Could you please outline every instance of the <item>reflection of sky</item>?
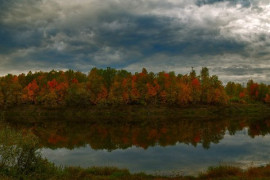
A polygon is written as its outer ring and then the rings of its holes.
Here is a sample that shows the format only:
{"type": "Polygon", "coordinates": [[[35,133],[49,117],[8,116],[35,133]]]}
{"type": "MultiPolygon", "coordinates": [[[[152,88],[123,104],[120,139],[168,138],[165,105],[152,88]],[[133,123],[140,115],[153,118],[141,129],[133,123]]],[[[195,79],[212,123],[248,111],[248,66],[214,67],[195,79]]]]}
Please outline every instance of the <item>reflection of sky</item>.
{"type": "Polygon", "coordinates": [[[63,148],[54,150],[48,149],[42,149],[42,154],[55,164],[79,166],[85,167],[92,166],[115,166],[121,168],[126,168],[133,172],[160,173],[164,174],[181,173],[185,175],[190,174],[195,174],[210,166],[216,166],[222,164],[230,164],[245,167],[253,165],[263,165],[270,162],[270,135],[264,136],[258,136],[254,138],[250,138],[247,134],[247,129],[242,130],[232,136],[227,133],[226,134],[219,144],[211,144],[210,149],[205,149],[199,144],[196,148],[190,145],[180,144],[176,144],[175,146],[159,147],[161,146],[151,147],[146,150],[134,146],[124,150],[120,149],[109,152],[105,150],[94,150],[88,146],[70,150],[63,148]]]}

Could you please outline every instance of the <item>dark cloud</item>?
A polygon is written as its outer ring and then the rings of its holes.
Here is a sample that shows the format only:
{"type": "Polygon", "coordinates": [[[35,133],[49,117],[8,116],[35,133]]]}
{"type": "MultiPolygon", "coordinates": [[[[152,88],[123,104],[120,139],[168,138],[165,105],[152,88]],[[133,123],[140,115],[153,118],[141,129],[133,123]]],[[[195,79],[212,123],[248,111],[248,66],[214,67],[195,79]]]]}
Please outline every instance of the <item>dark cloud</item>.
{"type": "Polygon", "coordinates": [[[217,3],[226,2],[230,4],[231,6],[235,6],[236,4],[240,4],[244,7],[250,7],[251,5],[251,0],[197,0],[196,4],[200,6],[203,5],[209,4],[213,4],[217,3]]]}
{"type": "Polygon", "coordinates": [[[225,80],[233,74],[241,79],[245,74],[256,75],[265,73],[266,69],[257,66],[267,64],[269,57],[268,53],[270,49],[270,39],[268,35],[270,16],[267,1],[263,0],[259,2],[254,0],[247,1],[241,0],[232,1],[228,0],[157,0],[144,1],[140,0],[122,0],[118,1],[106,0],[102,3],[96,0],[86,1],[56,0],[40,1],[14,0],[0,0],[1,7],[0,18],[0,71],[4,74],[11,71],[18,72],[33,69],[65,69],[70,68],[85,71],[94,66],[103,67],[125,68],[132,71],[139,71],[142,66],[152,68],[153,71],[170,70],[180,71],[184,67],[194,67],[209,66],[216,74],[220,74],[225,80]],[[234,68],[242,66],[248,66],[249,70],[234,68]]]}

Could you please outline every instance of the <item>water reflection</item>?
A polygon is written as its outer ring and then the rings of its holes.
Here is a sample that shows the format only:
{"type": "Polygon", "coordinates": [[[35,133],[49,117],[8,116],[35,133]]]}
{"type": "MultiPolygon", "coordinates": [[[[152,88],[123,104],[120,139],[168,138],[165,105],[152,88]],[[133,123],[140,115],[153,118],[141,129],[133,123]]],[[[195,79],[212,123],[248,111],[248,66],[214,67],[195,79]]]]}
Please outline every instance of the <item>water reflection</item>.
{"type": "Polygon", "coordinates": [[[185,175],[194,175],[204,170],[210,166],[217,166],[221,164],[237,165],[242,167],[255,166],[259,166],[270,162],[269,152],[270,154],[270,136],[266,135],[265,137],[259,136],[253,139],[246,136],[243,129],[243,131],[239,131],[232,136],[227,130],[224,137],[219,144],[214,144],[208,149],[203,148],[200,143],[196,147],[179,143],[172,146],[170,145],[165,147],[159,146],[150,147],[146,150],[140,147],[132,146],[124,150],[122,149],[118,149],[111,152],[104,150],[93,150],[89,145],[72,150],[61,148],[53,150],[44,147],[43,152],[44,156],[48,157],[50,161],[52,161],[60,165],[79,165],[84,167],[95,166],[116,166],[122,168],[127,168],[132,172],[144,172],[154,174],[159,173],[169,175],[176,173],[181,173],[185,175]]]}
{"type": "Polygon", "coordinates": [[[243,117],[239,118],[223,118],[213,119],[209,118],[183,119],[175,118],[177,119],[164,119],[162,120],[150,119],[146,121],[138,121],[135,123],[113,123],[113,121],[102,123],[102,121],[98,121],[89,123],[81,122],[73,122],[61,120],[49,120],[42,122],[25,122],[21,123],[13,119],[7,121],[10,126],[19,130],[26,129],[30,129],[36,135],[39,137],[42,147],[47,147],[52,149],[59,148],[65,148],[72,149],[89,145],[93,149],[104,149],[110,151],[118,149],[125,149],[133,146],[140,147],[144,149],[158,145],[163,146],[175,145],[176,143],[180,143],[194,146],[195,147],[200,143],[204,149],[210,148],[211,144],[217,144],[224,138],[226,130],[231,135],[233,135],[238,131],[246,132],[252,138],[259,135],[267,135],[270,131],[270,118],[243,117]]]}
{"type": "Polygon", "coordinates": [[[170,174],[174,172],[186,174],[195,174],[209,166],[214,166],[225,163],[239,165],[243,167],[253,165],[261,165],[270,162],[269,152],[270,146],[270,118],[266,117],[220,117],[208,118],[154,117],[149,117],[143,120],[138,117],[134,120],[124,120],[119,119],[115,121],[115,117],[104,121],[97,118],[89,123],[62,119],[60,117],[46,120],[36,120],[31,122],[23,121],[19,118],[11,117],[6,117],[6,122],[9,126],[18,130],[30,130],[39,137],[43,155],[57,164],[65,165],[94,166],[116,166],[122,168],[127,168],[132,172],[140,172],[170,174]]]}

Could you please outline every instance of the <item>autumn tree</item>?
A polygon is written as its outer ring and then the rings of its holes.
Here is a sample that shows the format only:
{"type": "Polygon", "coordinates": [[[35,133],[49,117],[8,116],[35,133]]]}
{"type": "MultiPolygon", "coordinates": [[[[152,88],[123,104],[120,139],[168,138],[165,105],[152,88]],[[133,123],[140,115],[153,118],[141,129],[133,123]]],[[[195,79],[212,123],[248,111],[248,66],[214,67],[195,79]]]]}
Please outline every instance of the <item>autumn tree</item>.
{"type": "Polygon", "coordinates": [[[201,98],[200,98],[202,103],[206,104],[210,101],[207,100],[209,99],[208,96],[209,96],[211,92],[210,91],[210,81],[209,72],[208,68],[204,67],[203,67],[200,74],[200,80],[202,88],[201,98]]]}
{"type": "Polygon", "coordinates": [[[133,89],[132,86],[133,88],[132,83],[132,81],[133,77],[132,79],[130,74],[129,76],[128,76],[122,80],[121,86],[123,91],[122,96],[122,97],[124,104],[129,104],[131,101],[131,97],[132,93],[131,95],[133,89]]]}
{"type": "Polygon", "coordinates": [[[269,104],[270,102],[270,95],[268,94],[266,94],[264,101],[264,102],[269,104]]]}
{"type": "Polygon", "coordinates": [[[0,90],[0,107],[3,107],[5,104],[4,96],[1,90],[1,87],[0,90]]]}
{"type": "Polygon", "coordinates": [[[152,82],[147,83],[147,90],[146,101],[149,103],[157,104],[158,101],[157,97],[160,87],[156,79],[151,83],[152,82]]]}
{"type": "Polygon", "coordinates": [[[7,97],[7,101],[9,101],[12,103],[10,104],[15,104],[17,105],[21,103],[22,99],[22,87],[18,80],[18,78],[15,74],[15,76],[13,76],[11,81],[9,85],[10,87],[9,86],[10,91],[10,95],[8,99],[7,97]]]}
{"type": "Polygon", "coordinates": [[[24,102],[37,103],[37,101],[36,101],[39,90],[39,87],[35,79],[31,82],[24,88],[23,93],[23,98],[24,102]]]}
{"type": "Polygon", "coordinates": [[[116,75],[111,85],[108,97],[108,102],[109,100],[110,104],[124,104],[123,94],[124,92],[122,86],[122,81],[123,81],[121,77],[117,75],[116,75]]]}
{"type": "Polygon", "coordinates": [[[182,76],[178,81],[177,87],[178,91],[177,104],[181,105],[185,105],[191,103],[192,101],[192,88],[190,83],[189,82],[189,78],[186,74],[185,76],[182,76]]]}
{"type": "Polygon", "coordinates": [[[102,104],[106,103],[108,94],[108,91],[104,82],[104,81],[103,77],[98,74],[98,69],[94,68],[93,68],[88,75],[87,86],[87,90],[89,91],[90,99],[91,103],[96,104],[102,104]]]}
{"type": "Polygon", "coordinates": [[[137,104],[145,104],[146,102],[146,98],[148,90],[147,85],[147,84],[150,80],[150,77],[146,69],[144,67],[140,73],[136,73],[132,76],[131,85],[132,87],[130,95],[131,102],[137,104]]]}
{"type": "Polygon", "coordinates": [[[21,103],[22,95],[22,87],[18,80],[18,76],[9,74],[2,78],[0,82],[2,98],[3,104],[5,104],[7,106],[12,106],[17,105],[21,103]]]}
{"type": "Polygon", "coordinates": [[[227,104],[228,100],[228,98],[225,91],[224,87],[222,86],[222,82],[217,79],[219,78],[215,75],[212,75],[210,79],[210,86],[208,90],[207,99],[207,103],[210,104],[227,104]]]}
{"type": "Polygon", "coordinates": [[[225,88],[227,95],[231,97],[235,96],[236,87],[235,83],[230,81],[230,82],[227,83],[225,88]]]}
{"type": "MultiPolygon", "coordinates": [[[[54,107],[61,106],[65,105],[65,100],[67,93],[68,86],[69,86],[67,81],[66,83],[65,80],[67,79],[63,78],[59,78],[59,76],[58,75],[58,79],[60,79],[64,82],[59,82],[55,79],[53,79],[50,81],[48,81],[46,86],[43,86],[39,94],[40,94],[40,99],[39,97],[40,102],[46,106],[47,107],[54,107]]],[[[62,76],[62,73],[59,73],[60,77],[62,76]]]]}
{"type": "Polygon", "coordinates": [[[202,87],[201,102],[205,104],[225,104],[228,102],[228,98],[224,88],[221,81],[220,81],[216,75],[214,75],[210,77],[208,68],[204,67],[201,71],[201,75],[200,75],[202,87]]]}
{"type": "Polygon", "coordinates": [[[178,86],[176,77],[174,73],[174,72],[169,73],[163,72],[159,72],[157,75],[157,83],[159,84],[158,97],[160,102],[162,103],[166,103],[173,104],[176,102],[177,98],[177,88],[178,86]]]}
{"type": "Polygon", "coordinates": [[[259,84],[254,82],[253,80],[249,80],[247,83],[247,91],[250,99],[252,100],[256,100],[258,99],[259,91],[259,84]]]}
{"type": "Polygon", "coordinates": [[[189,76],[191,83],[190,81],[191,85],[191,89],[192,103],[195,104],[199,103],[200,102],[201,94],[201,83],[199,79],[200,78],[196,76],[196,74],[195,69],[194,71],[192,67],[192,71],[191,71],[189,76]]]}
{"type": "Polygon", "coordinates": [[[144,67],[141,72],[142,73],[136,73],[132,78],[132,96],[136,103],[145,104],[146,102],[146,98],[148,89],[147,88],[147,84],[149,81],[149,76],[147,71],[144,67]]]}
{"type": "Polygon", "coordinates": [[[108,66],[105,70],[101,69],[97,70],[98,75],[99,75],[103,78],[103,82],[108,92],[110,91],[110,88],[112,84],[114,81],[114,77],[115,77],[117,72],[116,70],[109,67],[108,66]]]}
{"type": "Polygon", "coordinates": [[[269,90],[266,84],[262,83],[259,84],[258,93],[257,100],[260,101],[264,101],[264,100],[266,96],[268,92],[269,94],[269,90]]]}
{"type": "Polygon", "coordinates": [[[165,90],[167,94],[167,103],[171,104],[175,104],[177,99],[177,79],[175,75],[175,71],[174,73],[173,71],[168,73],[168,78],[166,79],[165,86],[165,90]]]}
{"type": "Polygon", "coordinates": [[[87,83],[79,83],[79,82],[75,77],[72,81],[71,79],[71,83],[67,90],[67,93],[65,101],[68,106],[86,106],[90,105],[90,98],[89,91],[87,91],[86,84],[87,83]]]}

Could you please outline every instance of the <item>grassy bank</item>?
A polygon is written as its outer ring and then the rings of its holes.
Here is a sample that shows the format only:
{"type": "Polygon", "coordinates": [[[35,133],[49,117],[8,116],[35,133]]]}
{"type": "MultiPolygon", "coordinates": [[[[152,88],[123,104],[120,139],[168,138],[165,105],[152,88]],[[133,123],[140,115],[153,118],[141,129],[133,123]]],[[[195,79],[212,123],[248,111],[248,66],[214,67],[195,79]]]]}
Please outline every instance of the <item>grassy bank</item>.
{"type": "Polygon", "coordinates": [[[255,167],[244,170],[236,167],[226,166],[215,167],[209,168],[207,172],[202,173],[196,177],[188,176],[180,176],[168,177],[162,176],[148,175],[143,173],[131,174],[128,170],[124,169],[120,169],[112,167],[93,167],[89,168],[71,167],[67,167],[63,168],[57,167],[50,163],[44,161],[44,166],[41,172],[34,172],[27,174],[16,174],[5,171],[6,172],[0,171],[0,178],[3,179],[13,180],[18,179],[44,179],[59,180],[57,179],[66,180],[88,179],[91,180],[118,180],[116,179],[125,180],[167,180],[171,179],[180,180],[202,180],[206,179],[229,180],[265,180],[270,179],[270,165],[263,167],[255,167]]]}
{"type": "Polygon", "coordinates": [[[30,105],[26,106],[15,107],[8,109],[4,110],[0,110],[0,119],[13,120],[24,122],[47,121],[51,119],[62,119],[68,121],[95,122],[96,120],[105,122],[108,121],[116,122],[137,121],[139,122],[151,119],[160,119],[160,117],[165,117],[173,119],[180,118],[214,118],[222,116],[223,117],[244,116],[259,116],[263,115],[265,116],[270,115],[270,106],[262,103],[255,104],[232,104],[224,106],[197,105],[191,106],[192,105],[186,106],[171,107],[169,106],[143,106],[139,105],[117,106],[95,106],[88,108],[80,108],[72,107],[74,108],[51,109],[46,109],[39,106],[30,105]]]}

